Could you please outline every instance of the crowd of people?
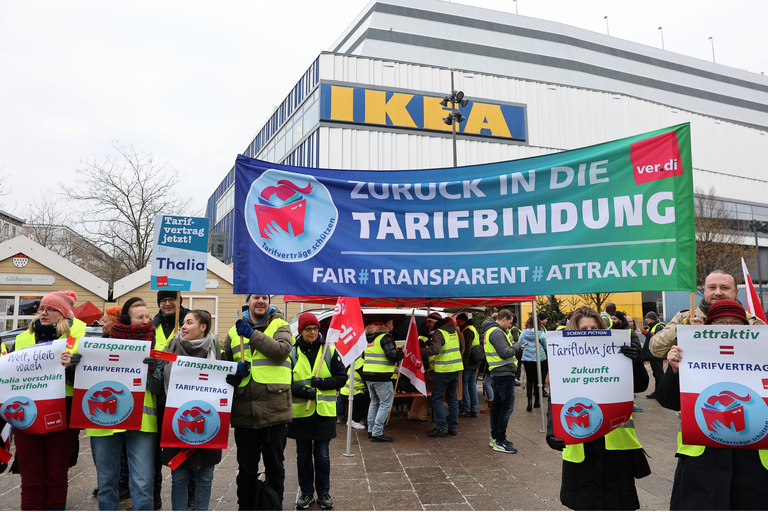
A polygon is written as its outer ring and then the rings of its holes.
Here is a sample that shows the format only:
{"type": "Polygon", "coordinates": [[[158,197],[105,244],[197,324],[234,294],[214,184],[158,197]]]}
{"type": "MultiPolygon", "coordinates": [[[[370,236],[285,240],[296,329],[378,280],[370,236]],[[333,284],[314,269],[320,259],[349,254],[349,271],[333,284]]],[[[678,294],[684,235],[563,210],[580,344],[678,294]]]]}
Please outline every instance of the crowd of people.
{"type": "MultiPolygon", "coordinates": [[[[282,509],[285,483],[285,450],[288,438],[294,439],[300,493],[296,509],[307,509],[314,500],[323,509],[332,509],[330,444],[340,422],[365,431],[371,443],[390,443],[396,440],[385,431],[396,394],[399,366],[405,355],[393,336],[394,319],[379,319],[366,325],[367,348],[354,365],[354,384],[336,348],[326,343],[318,318],[310,311],[300,314],[296,338],[280,309],[264,294],[248,294],[242,316],[221,341],[212,331],[212,316],[205,310],[188,310],[177,302],[176,292],[157,292],[158,313],[152,318],[146,303],[137,296],[105,311],[101,324],[104,338],[149,341],[154,349],[182,356],[236,362],[236,370],[225,378],[234,395],[230,420],[234,431],[238,468],[236,481],[239,510],[282,509]]],[[[634,510],[640,507],[635,479],[650,473],[632,418],[600,439],[570,445],[555,436],[551,405],[540,401],[549,395],[541,385],[547,379],[547,314],[530,315],[520,331],[511,310],[502,308],[478,326],[467,312],[448,317],[432,311],[418,330],[421,355],[430,394],[412,398],[408,419],[424,422],[431,406],[435,427],[425,433],[430,437],[457,436],[460,418],[477,418],[479,413],[489,413],[489,448],[509,455],[519,451],[506,436],[522,368],[526,375],[527,413],[545,405],[549,413],[546,443],[562,453],[561,502],[575,510],[634,510]],[[489,406],[481,410],[477,390],[481,375],[489,406]]],[[[717,270],[706,277],[703,299],[695,311],[681,311],[664,326],[652,310],[645,315],[646,328],[635,324],[634,319],[609,304],[602,313],[583,306],[569,313],[556,330],[629,329],[631,342],[619,350],[632,361],[633,392],[644,393],[650,381],[644,362],[649,361],[655,383],[648,398],[656,398],[663,407],[680,411],[679,367],[684,355],[677,343],[677,325],[735,325],[762,324],[738,303],[735,277],[717,270]]],[[[148,356],[141,428],[137,430],[87,429],[96,471],[99,510],[120,510],[120,499],[131,497],[131,510],[157,510],[161,508],[162,467],[179,455],[181,448],[160,447],[160,433],[174,362],[148,356]]],[[[670,509],[763,509],[762,493],[768,482],[768,451],[684,445],[680,435],[670,509]]],[[[21,484],[21,505],[24,510],[63,510],[66,506],[68,468],[77,463],[79,429],[69,428],[51,433],[34,435],[15,428],[14,437],[21,484]]],[[[29,329],[17,337],[13,351],[57,339],[68,340],[61,358],[66,377],[67,417],[71,413],[75,368],[89,361],[78,352],[78,340],[85,335],[85,324],[73,316],[75,293],[61,290],[45,296],[29,329]]],[[[197,449],[170,473],[172,510],[208,510],[214,471],[222,456],[221,449],[197,449]]]]}

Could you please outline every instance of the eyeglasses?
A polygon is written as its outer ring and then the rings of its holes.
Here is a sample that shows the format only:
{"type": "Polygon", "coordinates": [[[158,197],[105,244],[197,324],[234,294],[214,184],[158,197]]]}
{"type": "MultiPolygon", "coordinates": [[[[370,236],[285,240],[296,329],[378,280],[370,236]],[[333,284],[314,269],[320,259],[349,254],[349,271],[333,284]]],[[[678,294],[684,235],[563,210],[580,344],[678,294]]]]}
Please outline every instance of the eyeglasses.
{"type": "Polygon", "coordinates": [[[307,327],[303,330],[310,332],[319,332],[319,327],[307,327]]]}
{"type": "Polygon", "coordinates": [[[713,320],[711,325],[744,325],[742,321],[737,321],[717,320],[713,320]]]}
{"type": "Polygon", "coordinates": [[[177,300],[174,298],[165,298],[160,301],[160,304],[171,303],[173,303],[177,300]]]}
{"type": "Polygon", "coordinates": [[[58,313],[58,310],[54,309],[56,308],[45,307],[41,307],[37,309],[39,313],[48,313],[46,314],[54,313],[58,313]]]}

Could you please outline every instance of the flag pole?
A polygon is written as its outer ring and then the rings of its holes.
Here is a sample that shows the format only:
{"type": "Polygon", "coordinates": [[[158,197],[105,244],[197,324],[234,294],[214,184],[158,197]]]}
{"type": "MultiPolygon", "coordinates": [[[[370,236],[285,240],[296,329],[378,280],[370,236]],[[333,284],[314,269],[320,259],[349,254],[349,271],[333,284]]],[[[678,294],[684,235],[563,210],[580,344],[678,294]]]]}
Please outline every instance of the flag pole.
{"type": "Polygon", "coordinates": [[[690,312],[689,323],[693,324],[692,323],[692,321],[695,316],[695,291],[691,291],[690,294],[690,312]]]}
{"type": "Polygon", "coordinates": [[[355,455],[351,453],[351,420],[353,408],[355,377],[355,373],[356,359],[350,366],[349,381],[348,379],[349,387],[349,394],[347,418],[346,427],[347,425],[347,430],[346,451],[343,455],[347,457],[352,457],[355,455]]]}
{"type": "MultiPolygon", "coordinates": [[[[538,388],[537,390],[540,404],[540,409],[542,426],[540,432],[545,434],[546,430],[546,424],[545,409],[543,395],[543,387],[540,355],[538,350],[539,338],[537,303],[535,299],[532,302],[532,308],[534,332],[534,345],[536,357],[538,388]]],[[[521,364],[519,360],[517,364],[521,364]]]]}

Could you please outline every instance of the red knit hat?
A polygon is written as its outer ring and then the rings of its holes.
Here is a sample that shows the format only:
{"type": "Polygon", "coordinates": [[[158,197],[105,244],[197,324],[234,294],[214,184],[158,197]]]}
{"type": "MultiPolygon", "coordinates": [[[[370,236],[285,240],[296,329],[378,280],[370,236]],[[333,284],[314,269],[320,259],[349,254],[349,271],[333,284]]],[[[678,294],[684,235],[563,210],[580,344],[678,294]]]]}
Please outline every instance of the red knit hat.
{"type": "Polygon", "coordinates": [[[300,334],[306,327],[313,326],[317,326],[319,329],[320,325],[316,316],[310,312],[305,312],[300,314],[298,324],[298,329],[300,334]]]}
{"type": "Polygon", "coordinates": [[[744,325],[748,324],[745,310],[743,306],[737,301],[725,299],[721,299],[714,302],[709,309],[705,323],[707,325],[711,324],[714,319],[724,316],[733,316],[742,320],[744,325]]]}
{"type": "Polygon", "coordinates": [[[77,298],[76,293],[70,290],[58,291],[50,293],[44,296],[40,303],[40,307],[49,307],[57,310],[65,317],[70,317],[72,314],[72,309],[77,298]]]}

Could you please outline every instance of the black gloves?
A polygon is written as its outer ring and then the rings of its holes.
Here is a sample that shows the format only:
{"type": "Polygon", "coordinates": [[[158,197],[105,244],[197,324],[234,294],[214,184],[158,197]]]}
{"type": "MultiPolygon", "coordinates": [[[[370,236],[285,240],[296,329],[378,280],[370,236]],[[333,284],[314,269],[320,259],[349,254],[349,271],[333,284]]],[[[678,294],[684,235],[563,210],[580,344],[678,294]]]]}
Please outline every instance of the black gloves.
{"type": "Polygon", "coordinates": [[[312,377],[310,383],[310,387],[323,390],[334,389],[334,387],[329,384],[330,379],[326,378],[312,377]]]}
{"type": "Polygon", "coordinates": [[[629,358],[634,362],[638,362],[642,361],[642,349],[633,345],[629,346],[620,346],[620,352],[624,355],[629,358]]]}
{"type": "Polygon", "coordinates": [[[157,369],[158,365],[158,360],[154,358],[150,357],[148,357],[143,359],[143,363],[148,365],[148,371],[150,374],[154,374],[157,369]]]}
{"type": "Polygon", "coordinates": [[[551,448],[559,451],[563,451],[566,445],[563,440],[548,434],[546,438],[546,442],[551,448]]]}
{"type": "Polygon", "coordinates": [[[317,390],[313,388],[307,388],[306,397],[309,400],[315,400],[317,395],[317,390]]]}
{"type": "Polygon", "coordinates": [[[236,374],[228,374],[225,378],[226,382],[230,385],[234,387],[238,387],[242,381],[242,377],[240,375],[236,374]]]}
{"type": "Polygon", "coordinates": [[[82,356],[82,354],[78,353],[76,353],[71,356],[70,360],[70,364],[69,369],[70,367],[73,371],[74,370],[81,360],[82,356]]]}
{"type": "Polygon", "coordinates": [[[230,385],[234,387],[238,387],[242,381],[242,379],[248,377],[250,373],[251,363],[248,361],[237,363],[237,369],[234,374],[230,374],[225,377],[226,382],[230,385]]]}

